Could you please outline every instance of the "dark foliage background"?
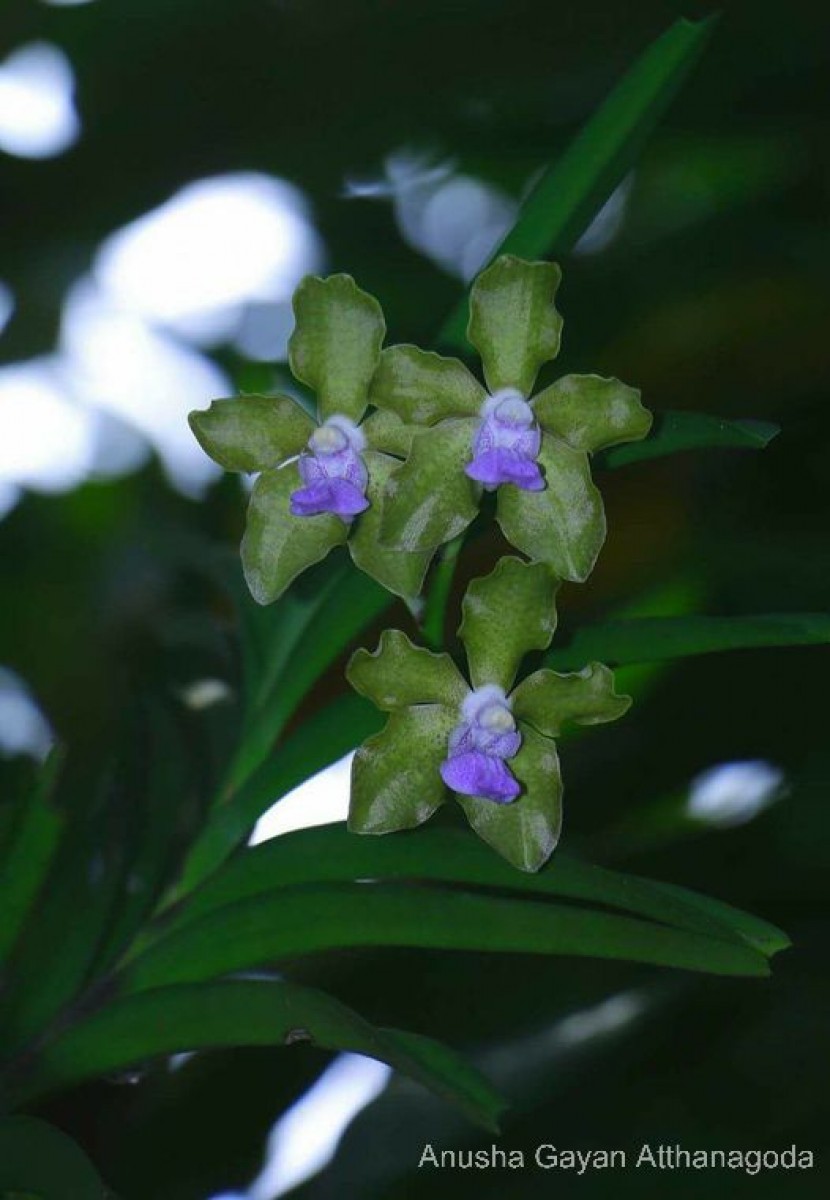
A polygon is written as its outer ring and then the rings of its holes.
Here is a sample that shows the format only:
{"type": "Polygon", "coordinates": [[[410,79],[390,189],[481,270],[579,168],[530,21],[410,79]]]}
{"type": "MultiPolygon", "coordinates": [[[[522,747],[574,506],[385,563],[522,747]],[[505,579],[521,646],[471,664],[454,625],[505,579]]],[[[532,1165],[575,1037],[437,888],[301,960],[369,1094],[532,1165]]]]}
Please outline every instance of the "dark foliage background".
{"type": "MultiPolygon", "coordinates": [[[[463,1044],[499,1070],[514,1101],[502,1144],[635,1148],[644,1140],[697,1146],[812,1147],[820,1163],[815,1173],[757,1177],[633,1172],[606,1177],[415,1172],[421,1144],[490,1144],[416,1089],[397,1085],[353,1123],[331,1168],[300,1190],[304,1197],[524,1196],[550,1193],[668,1195],[793,1196],[825,1194],[828,1121],[828,779],[827,650],[816,648],[721,653],[630,677],[640,701],[624,723],[567,749],[567,844],[642,874],[673,880],[737,903],[784,926],[795,941],[768,981],[724,981],[612,964],[417,952],[345,954],[299,965],[297,976],[323,983],[373,1018],[463,1044]],[[788,796],[752,823],[728,830],[692,831],[660,804],[714,762],[763,758],[785,769],[788,796]],[[558,1020],[624,992],[643,1002],[634,1020],[566,1046],[558,1020]]],[[[389,204],[343,199],[345,177],[378,173],[385,156],[404,145],[424,148],[515,194],[571,137],[643,46],[679,15],[704,15],[705,5],[518,0],[338,0],[104,0],[74,9],[10,0],[0,9],[0,45],[47,38],[64,48],[77,74],[84,136],[70,154],[42,163],[0,160],[0,271],[19,303],[0,344],[0,360],[11,363],[50,350],[67,286],[84,270],[101,239],[196,177],[240,169],[272,172],[307,193],[331,269],[348,271],[383,301],[393,340],[429,340],[460,286],[402,240],[389,204]]],[[[641,386],[646,404],[776,420],[784,430],[764,454],[694,453],[604,476],[611,535],[589,588],[566,587],[561,606],[566,629],[622,605],[670,611],[676,603],[711,613],[826,611],[830,602],[828,194],[827,8],[794,0],[787,5],[727,2],[711,45],[642,157],[619,234],[600,253],[567,257],[561,303],[567,321],[562,369],[599,369],[641,386]]],[[[28,680],[56,728],[91,765],[104,756],[135,687],[163,693],[201,674],[233,675],[225,644],[216,634],[210,590],[185,569],[182,547],[204,537],[232,544],[241,532],[244,505],[234,480],[221,480],[201,503],[176,495],[153,463],[136,475],[51,498],[30,493],[1,525],[0,660],[28,680]]],[[[207,1055],[176,1074],[154,1073],[133,1089],[104,1082],[55,1099],[41,1111],[86,1147],[113,1189],[127,1200],[200,1200],[243,1185],[259,1170],[266,1131],[321,1070],[323,1054],[300,1048],[207,1055]]],[[[275,384],[280,371],[220,353],[240,386],[275,384]]],[[[7,781],[23,766],[2,763],[7,781]]]]}

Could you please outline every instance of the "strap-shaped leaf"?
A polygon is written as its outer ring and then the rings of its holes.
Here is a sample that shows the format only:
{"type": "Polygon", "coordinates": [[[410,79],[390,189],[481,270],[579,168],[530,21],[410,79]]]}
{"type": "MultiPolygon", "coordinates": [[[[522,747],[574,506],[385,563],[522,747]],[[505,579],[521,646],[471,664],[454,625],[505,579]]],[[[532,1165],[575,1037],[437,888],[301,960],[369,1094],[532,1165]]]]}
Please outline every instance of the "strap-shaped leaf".
{"type": "Polygon", "coordinates": [[[500,805],[484,799],[458,796],[470,823],[478,835],[515,867],[524,872],[537,872],[551,856],[559,840],[562,826],[562,782],[555,742],[538,734],[528,725],[521,723],[522,745],[517,756],[508,764],[523,787],[523,793],[512,803],[500,805]]]}
{"type": "MultiPolygon", "coordinates": [[[[229,980],[204,984],[174,986],[115,1001],[101,1012],[70,1029],[42,1050],[22,1096],[27,1100],[41,1092],[121,1070],[138,1062],[179,1051],[237,1046],[287,1045],[308,1040],[325,1049],[363,1054],[384,1062],[462,1109],[471,1119],[493,1131],[504,1103],[478,1071],[443,1044],[411,1033],[376,1027],[325,992],[282,981],[262,980],[229,980]]],[[[68,1189],[47,1193],[56,1200],[75,1200],[76,1194],[68,1189]]],[[[77,1192],[77,1200],[102,1200],[103,1192],[77,1192]]],[[[0,1187],[3,1180],[0,1154],[0,1187]]]]}
{"type": "Polygon", "coordinates": [[[416,435],[407,462],[391,476],[387,490],[381,529],[382,540],[391,547],[406,550],[432,549],[463,532],[476,515],[481,488],[464,474],[464,467],[470,461],[476,423],[470,419],[444,421],[416,435]]]}
{"type": "MultiPolygon", "coordinates": [[[[717,18],[711,17],[697,23],[681,18],[646,48],[604,101],[556,160],[545,170],[521,207],[517,221],[493,255],[512,253],[529,259],[551,254],[561,255],[570,249],[617,186],[637,162],[643,146],[703,50],[717,18]]],[[[443,345],[462,346],[467,304],[461,301],[445,323],[439,339],[443,345]]]]}
{"type": "Polygon", "coordinates": [[[277,599],[297,575],[308,567],[324,558],[333,548],[347,540],[348,528],[342,520],[333,514],[325,513],[307,517],[297,517],[290,514],[290,493],[301,485],[295,463],[281,469],[264,472],[256,481],[249,504],[246,530],[241,547],[243,569],[251,594],[259,604],[268,604],[277,599]]]}
{"type": "Polygon", "coordinates": [[[257,472],[274,468],[303,449],[315,427],[312,419],[292,398],[281,396],[242,395],[238,397],[213,401],[207,410],[190,412],[188,419],[192,432],[206,453],[223,468],[230,471],[257,472]]]}
{"type": "Polygon", "coordinates": [[[587,455],[546,433],[543,437],[539,461],[545,473],[545,489],[538,492],[524,491],[511,486],[500,487],[498,494],[497,519],[508,541],[533,559],[546,562],[559,578],[583,583],[591,572],[605,539],[606,523],[602,497],[592,481],[587,455]]]}
{"type": "Polygon", "coordinates": [[[316,392],[321,420],[339,412],[358,422],[365,411],[370,383],[378,364],[385,328],[383,313],[376,299],[360,289],[349,275],[339,274],[324,279],[312,276],[306,277],[295,292],[293,302],[296,325],[289,341],[289,358],[293,374],[316,392]]]}
{"type": "Polygon", "coordinates": [[[353,562],[364,572],[394,594],[408,598],[418,596],[433,550],[404,551],[388,548],[382,544],[380,537],[385,492],[391,475],[400,465],[398,460],[380,452],[369,450],[363,456],[369,475],[369,481],[366,493],[370,506],[357,520],[348,543],[353,562]]]}
{"type": "Polygon", "coordinates": [[[560,344],[562,319],[553,302],[562,276],[558,264],[526,261],[504,254],[477,278],[471,290],[468,338],[481,357],[486,382],[491,393],[504,388],[514,388],[529,397],[541,366],[557,356],[560,344]]]}
{"type": "Polygon", "coordinates": [[[431,425],[445,418],[477,415],[486,396],[484,388],[459,360],[424,351],[413,345],[395,345],[383,351],[378,369],[372,382],[370,400],[380,408],[394,412],[405,422],[417,425],[431,425]]]}
{"type": "Polygon", "coordinates": [[[581,628],[567,645],[548,652],[545,658],[547,664],[558,670],[573,670],[597,658],[615,666],[660,661],[722,651],[771,646],[817,645],[830,643],[830,616],[824,613],[782,613],[776,614],[733,616],[694,615],[621,619],[581,628]]]}
{"type": "Polygon", "coordinates": [[[616,720],[626,712],[631,704],[631,697],[617,694],[614,689],[614,674],[609,668],[599,663],[591,663],[578,673],[560,675],[548,669],[538,670],[520,683],[511,696],[514,714],[530,723],[541,733],[549,737],[558,736],[565,721],[572,721],[584,725],[600,724],[616,720]]]}
{"type": "Polygon", "coordinates": [[[462,606],[463,619],[458,633],[465,646],[472,683],[476,688],[488,683],[496,683],[506,691],[510,689],[524,655],[535,649],[546,649],[552,640],[557,620],[555,600],[559,582],[544,563],[526,563],[511,555],[500,559],[490,574],[470,581],[462,606]]]}
{"type": "Polygon", "coordinates": [[[299,830],[248,849],[232,858],[177,909],[155,922],[154,941],[172,926],[178,927],[240,900],[270,892],[278,879],[279,886],[364,879],[429,881],[526,892],[621,910],[680,928],[730,940],[744,941],[768,956],[790,945],[787,935],[771,924],[710,897],[672,885],[604,869],[558,851],[554,861],[536,874],[519,873],[484,846],[480,840],[462,829],[430,827],[388,838],[362,839],[349,835],[343,823],[299,830]]]}
{"type": "Polygon", "coordinates": [[[405,459],[410,451],[416,427],[405,424],[392,410],[375,409],[363,422],[360,428],[365,437],[369,448],[405,459]]]}
{"type": "Polygon", "coordinates": [[[352,657],[346,669],[347,678],[355,690],[372,701],[378,708],[389,711],[413,705],[438,703],[453,707],[461,704],[468,689],[458,669],[447,654],[436,654],[414,645],[404,633],[398,630],[386,630],[382,633],[377,650],[373,653],[361,648],[352,657]]]}
{"type": "Polygon", "coordinates": [[[367,740],[356,753],[352,768],[349,828],[356,833],[381,834],[414,827],[424,822],[445,801],[446,793],[439,769],[441,761],[446,757],[448,737],[456,721],[456,713],[443,705],[430,704],[393,711],[382,732],[367,740]]]}
{"type": "Polygon", "coordinates": [[[666,411],[655,415],[654,425],[649,436],[643,441],[615,447],[600,456],[600,465],[605,468],[618,468],[637,462],[693,450],[714,448],[763,449],[780,433],[780,426],[771,422],[749,419],[729,420],[722,417],[700,412],[666,411]]]}
{"type": "Polygon", "coordinates": [[[514,899],[447,888],[361,883],[280,887],[219,910],[169,934],[128,965],[114,983],[121,994],[180,983],[210,979],[305,954],[344,947],[409,946],[478,951],[576,955],[665,965],[720,974],[764,976],[770,974],[766,957],[745,943],[725,940],[612,913],[556,903],[514,899]]]}
{"type": "Polygon", "coordinates": [[[14,1200],[18,1197],[22,1200],[103,1200],[106,1194],[104,1184],[87,1156],[75,1142],[60,1130],[37,1118],[20,1115],[0,1119],[0,1196],[14,1200]]]}
{"type": "Polygon", "coordinates": [[[651,413],[641,405],[639,390],[625,385],[615,378],[605,378],[595,375],[569,375],[560,379],[537,396],[533,404],[535,415],[543,428],[564,440],[576,449],[592,453],[615,444],[640,440],[648,434],[652,421],[651,413]]]}

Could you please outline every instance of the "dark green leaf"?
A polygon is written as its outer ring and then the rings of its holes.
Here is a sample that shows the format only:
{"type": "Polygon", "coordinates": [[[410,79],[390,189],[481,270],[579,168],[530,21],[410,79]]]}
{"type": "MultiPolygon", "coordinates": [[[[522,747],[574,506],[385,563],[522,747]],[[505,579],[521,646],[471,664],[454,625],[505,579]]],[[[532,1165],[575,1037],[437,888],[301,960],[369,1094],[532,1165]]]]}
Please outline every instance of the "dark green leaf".
{"type": "MultiPolygon", "coordinates": [[[[288,1045],[296,1041],[310,1041],[326,1049],[359,1053],[382,1061],[459,1107],[475,1122],[495,1131],[503,1102],[476,1070],[444,1045],[414,1034],[374,1027],[346,1006],[322,992],[281,981],[238,981],[171,987],[117,1001],[43,1048],[23,1093],[25,1098],[86,1079],[119,1071],[153,1057],[182,1051],[234,1046],[288,1045]]],[[[69,1200],[69,1192],[54,1195],[54,1200],[69,1200]]]]}
{"type": "Polygon", "coordinates": [[[722,617],[699,615],[671,617],[649,617],[612,621],[578,630],[567,646],[550,651],[545,655],[545,664],[557,670],[577,670],[593,660],[600,660],[613,666],[660,661],[721,651],[759,647],[825,644],[830,643],[830,615],[817,614],[778,614],[722,617]]]}
{"type": "Polygon", "coordinates": [[[53,802],[54,783],[62,761],[62,754],[54,749],[39,771],[31,793],[20,802],[20,808],[0,870],[0,963],[5,959],[12,947],[47,875],[58,846],[64,823],[63,815],[53,802]]]}
{"type": "Polygon", "coordinates": [[[718,901],[678,887],[602,869],[559,852],[548,865],[535,874],[521,874],[493,855],[477,838],[462,830],[429,828],[385,838],[368,840],[349,836],[343,823],[297,831],[238,854],[177,909],[156,925],[157,932],[189,922],[225,906],[272,890],[276,879],[286,886],[315,882],[340,882],[370,878],[380,880],[411,879],[498,888],[576,900],[619,909],[711,936],[742,940],[768,954],[790,945],[786,936],[773,926],[718,901]]]}
{"type": "Polygon", "coordinates": [[[729,420],[703,413],[681,411],[656,414],[652,431],[645,440],[616,447],[597,456],[597,464],[607,468],[615,468],[672,454],[696,449],[725,448],[764,449],[780,431],[780,427],[770,422],[750,420],[729,420]]]}
{"type": "Polygon", "coordinates": [[[745,943],[728,941],[607,912],[430,887],[356,883],[281,887],[222,908],[169,934],[126,967],[119,980],[121,991],[132,992],[178,983],[197,982],[306,954],[332,949],[387,946],[598,957],[662,965],[721,974],[767,975],[766,957],[745,943]]]}
{"type": "MultiPolygon", "coordinates": [[[[642,147],[699,57],[712,30],[713,17],[696,23],[681,19],[649,46],[557,161],[547,169],[523,205],[518,220],[491,258],[507,252],[529,259],[566,252],[582,234],[605,201],[637,161],[642,147]]],[[[442,344],[463,347],[467,315],[465,302],[460,303],[443,327],[440,339],[442,344]]]]}
{"type": "Polygon", "coordinates": [[[42,1120],[27,1116],[12,1116],[0,1120],[0,1197],[12,1192],[35,1196],[39,1200],[105,1200],[106,1189],[90,1160],[77,1144],[64,1133],[42,1120]]]}

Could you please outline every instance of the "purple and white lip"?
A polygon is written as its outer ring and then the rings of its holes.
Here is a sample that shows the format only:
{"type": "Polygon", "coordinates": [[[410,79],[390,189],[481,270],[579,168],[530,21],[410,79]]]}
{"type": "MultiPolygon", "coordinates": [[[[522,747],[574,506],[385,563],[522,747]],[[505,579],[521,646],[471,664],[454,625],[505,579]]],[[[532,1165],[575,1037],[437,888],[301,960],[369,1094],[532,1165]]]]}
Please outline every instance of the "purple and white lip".
{"type": "Polygon", "coordinates": [[[510,803],[519,796],[521,788],[505,761],[514,757],[520,748],[522,740],[504,690],[489,683],[469,693],[461,707],[461,720],[449,736],[448,756],[441,765],[440,772],[445,784],[457,793],[487,799],[500,804],[510,803]]]}
{"type": "Polygon", "coordinates": [[[290,512],[296,516],[309,516],[325,513],[334,514],[347,523],[370,506],[365,492],[368,484],[368,473],[362,454],[366,446],[366,440],[360,429],[346,416],[336,413],[315,429],[308,441],[307,448],[298,458],[298,470],[304,486],[292,492],[290,498],[290,512]]]}
{"type": "Polygon", "coordinates": [[[541,432],[531,406],[521,393],[514,389],[504,389],[488,397],[482,405],[480,423],[474,440],[472,460],[465,466],[465,473],[471,478],[481,483],[486,490],[493,490],[503,484],[512,484],[524,490],[533,491],[544,490],[545,484],[537,459],[541,445],[541,432]]]}

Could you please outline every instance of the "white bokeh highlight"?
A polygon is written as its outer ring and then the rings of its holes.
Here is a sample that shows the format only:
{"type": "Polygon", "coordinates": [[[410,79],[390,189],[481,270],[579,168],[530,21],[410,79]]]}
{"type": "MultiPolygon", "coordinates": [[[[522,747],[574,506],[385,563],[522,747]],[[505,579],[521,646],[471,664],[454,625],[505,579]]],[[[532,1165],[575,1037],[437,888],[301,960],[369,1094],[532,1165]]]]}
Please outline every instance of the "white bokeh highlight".
{"type": "MultiPolygon", "coordinates": [[[[200,343],[212,346],[232,339],[242,323],[247,305],[286,304],[301,277],[318,266],[321,258],[319,242],[300,191],[283,180],[250,171],[203,179],[183,187],[164,203],[110,236],[101,246],[92,270],[97,283],[116,307],[200,343]]],[[[261,357],[282,357],[288,331],[276,338],[261,357]]]]}
{"type": "Polygon", "coordinates": [[[746,760],[718,765],[703,772],[692,781],[686,807],[686,814],[693,819],[716,827],[727,828],[745,824],[767,809],[783,795],[785,784],[785,773],[778,767],[763,760],[746,760]]]}
{"type": "Polygon", "coordinates": [[[47,755],[54,741],[53,734],[48,722],[24,682],[13,672],[0,666],[0,757],[26,756],[41,760],[47,755]]]}
{"type": "Polygon", "coordinates": [[[275,803],[258,821],[251,836],[250,844],[254,845],[297,829],[344,821],[348,815],[351,765],[355,753],[352,752],[308,779],[275,803]]]}
{"type": "Polygon", "coordinates": [[[0,150],[14,156],[30,159],[46,159],[63,153],[77,141],[81,128],[74,102],[75,80],[71,64],[66,56],[58,47],[46,42],[32,42],[14,51],[0,64],[0,150]]]}
{"type": "Polygon", "coordinates": [[[340,1054],[286,1114],[277,1121],[269,1136],[265,1166],[245,1195],[245,1200],[276,1200],[323,1169],[332,1159],[343,1133],[355,1116],[383,1091],[392,1072],[389,1067],[375,1060],[354,1054],[340,1054]]]}
{"type": "Polygon", "coordinates": [[[14,312],[15,306],[15,300],[14,295],[10,287],[0,280],[0,334],[1,336],[14,312]]]}

